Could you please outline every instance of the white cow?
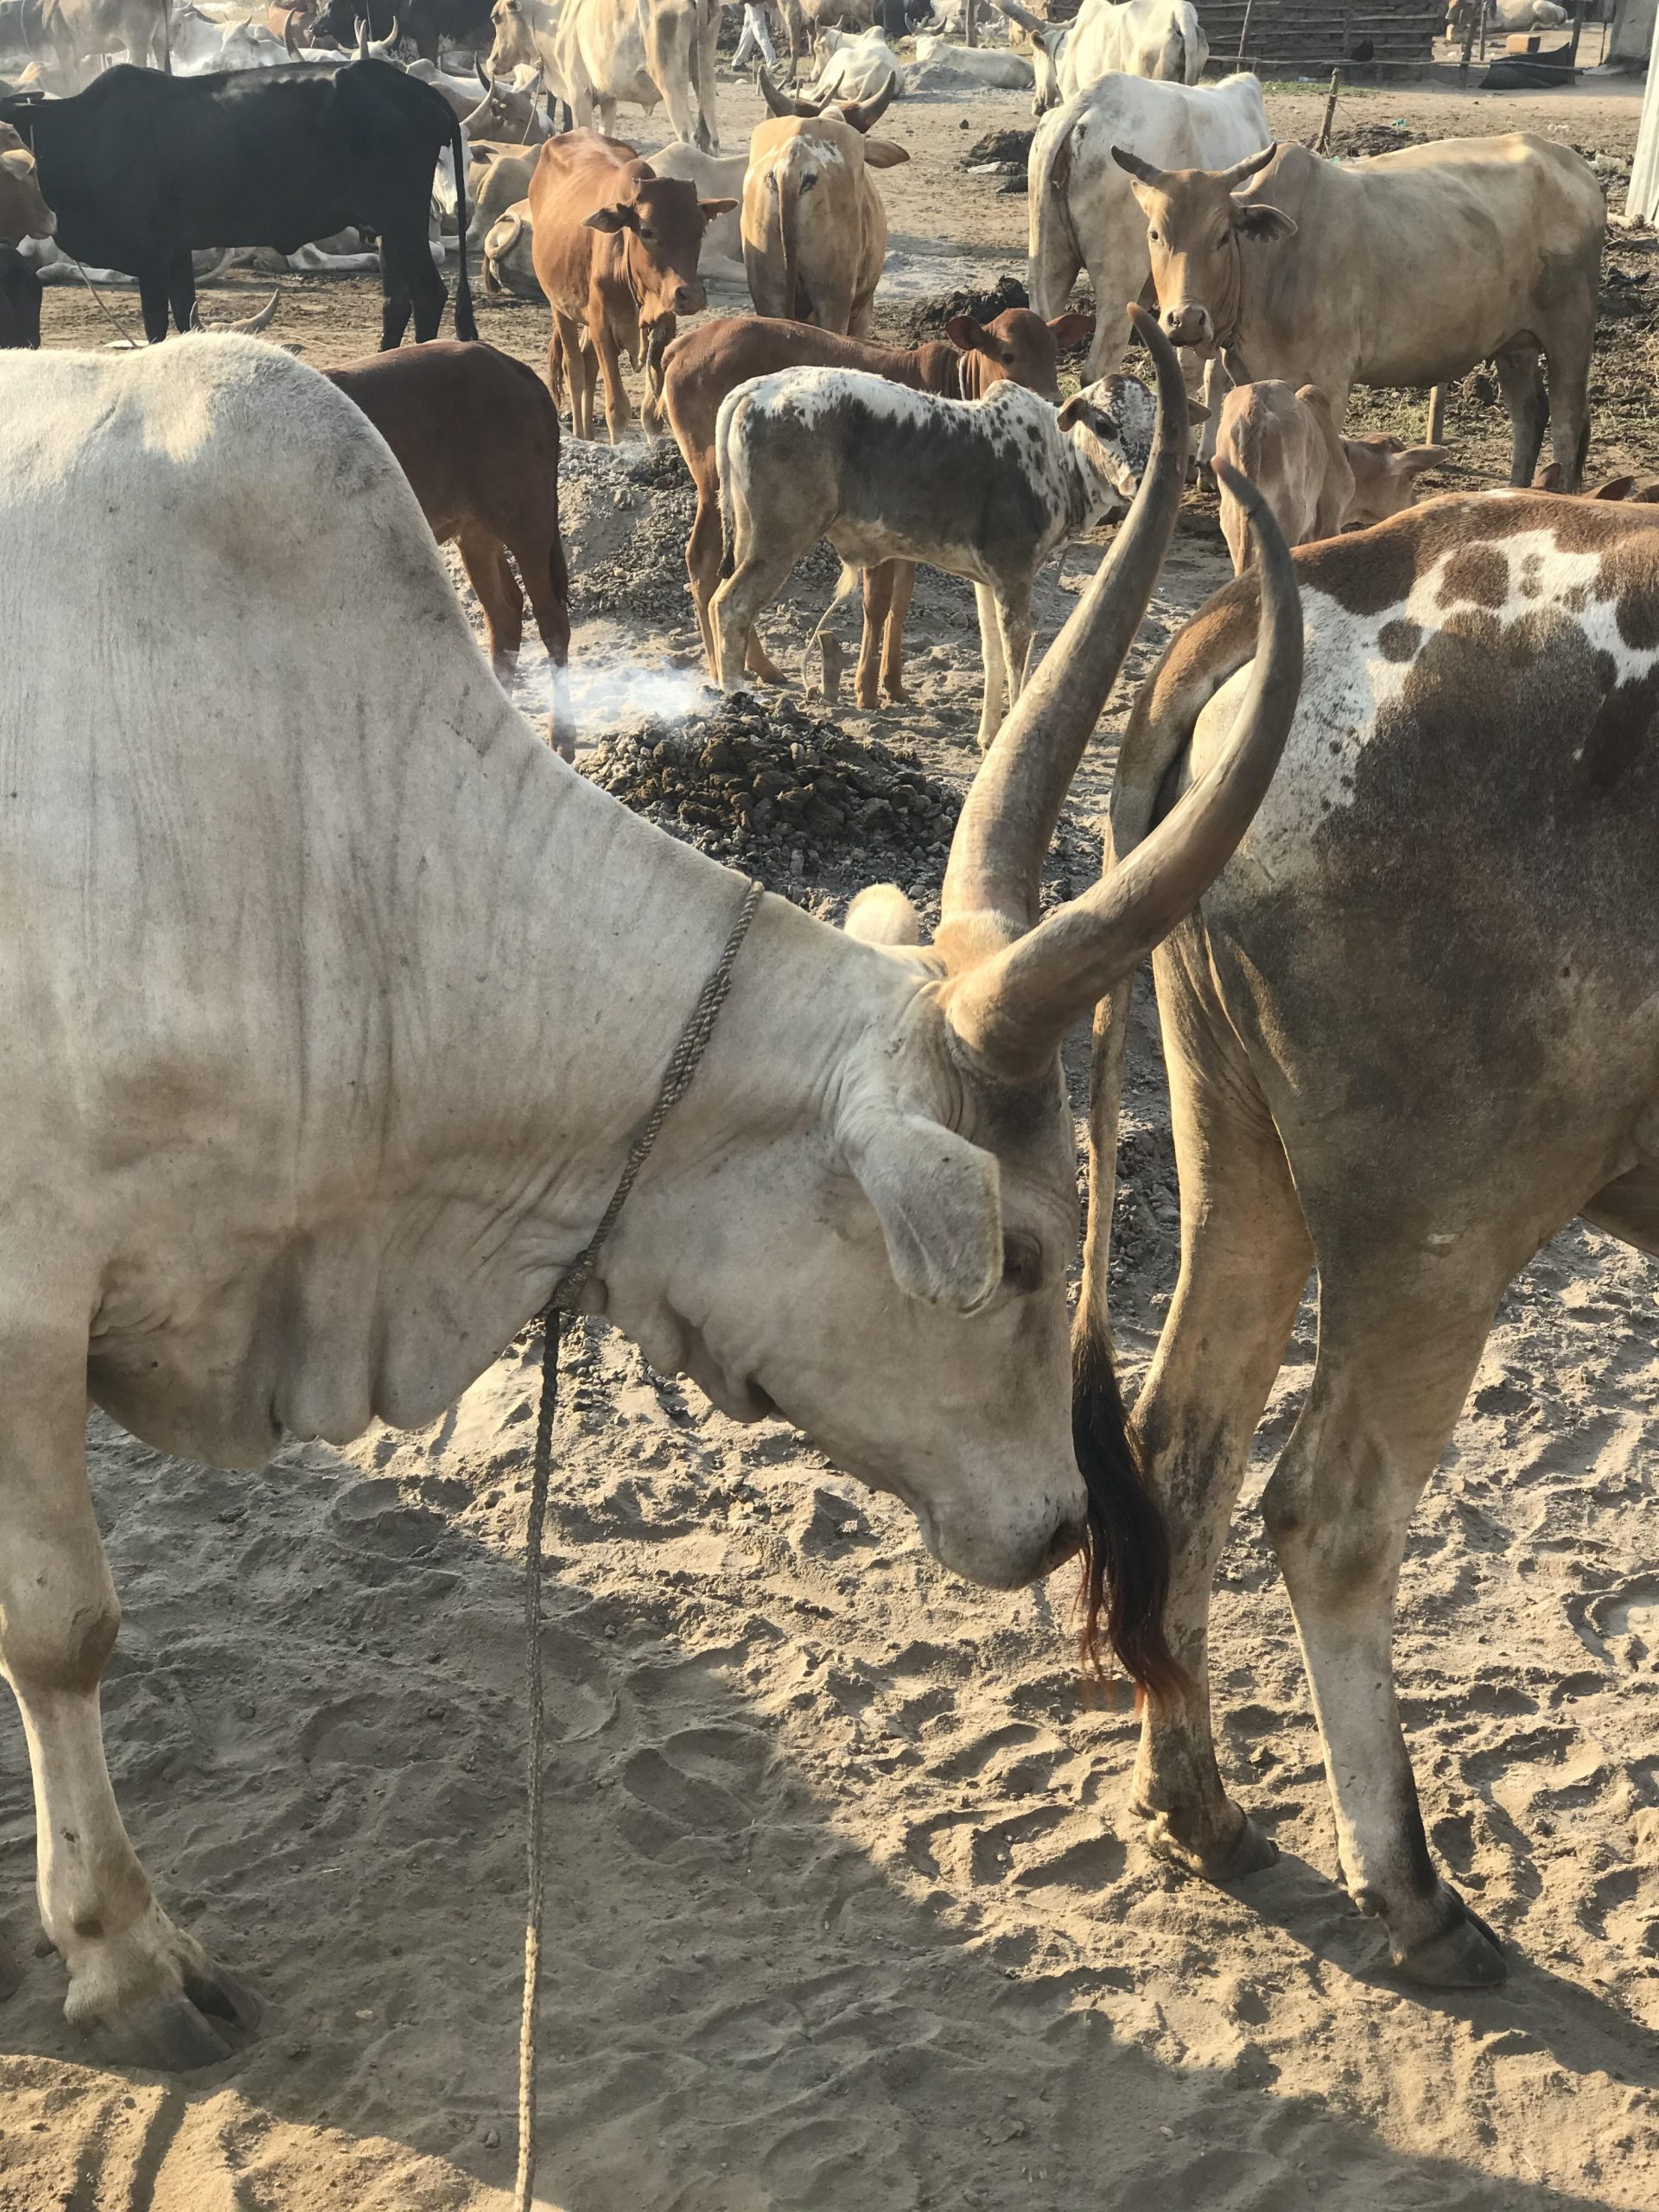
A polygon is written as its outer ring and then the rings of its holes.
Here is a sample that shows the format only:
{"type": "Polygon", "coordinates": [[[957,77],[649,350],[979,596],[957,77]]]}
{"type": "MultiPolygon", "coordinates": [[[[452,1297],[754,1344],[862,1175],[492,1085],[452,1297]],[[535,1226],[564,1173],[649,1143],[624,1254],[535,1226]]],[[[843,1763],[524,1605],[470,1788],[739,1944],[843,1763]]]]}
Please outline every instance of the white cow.
{"type": "Polygon", "coordinates": [[[825,58],[818,76],[803,97],[821,103],[831,100],[874,101],[891,86],[893,97],[903,96],[906,76],[880,24],[855,34],[835,29],[820,30],[817,38],[825,58]]]}
{"type": "Polygon", "coordinates": [[[1016,0],[995,0],[1001,12],[1031,33],[1035,79],[1033,109],[1039,115],[1070,100],[1111,72],[1191,86],[1199,83],[1210,49],[1192,0],[1086,0],[1074,22],[1061,28],[1027,13],[1016,0]]]}
{"type": "Polygon", "coordinates": [[[718,265],[718,273],[741,283],[744,281],[741,203],[749,160],[747,153],[727,156],[709,153],[682,141],[674,141],[650,156],[651,165],[658,176],[682,180],[694,185],[701,200],[732,200],[730,210],[709,220],[704,226],[698,259],[698,270],[706,275],[718,265]]]}
{"type": "Polygon", "coordinates": [[[505,294],[531,299],[545,297],[535,270],[533,217],[527,197],[515,203],[492,226],[483,242],[484,284],[487,295],[495,296],[505,294]]]}
{"type": "Polygon", "coordinates": [[[1096,333],[1083,373],[1092,380],[1116,365],[1122,353],[1122,303],[1139,298],[1152,277],[1147,224],[1127,176],[1109,158],[1114,143],[1167,168],[1223,167],[1272,144],[1259,83],[1255,75],[1242,73],[1211,86],[1185,86],[1114,74],[1043,119],[1034,135],[1028,159],[1029,294],[1033,308],[1046,320],[1060,314],[1080,270],[1086,270],[1097,306],[1096,333]]]}
{"type": "MultiPolygon", "coordinates": [[[[0,1062],[0,1663],[21,1708],[35,1786],[40,1916],[68,1971],[67,2017],[122,2062],[176,2067],[214,2062],[253,2003],[164,1912],[121,1824],[103,1754],[98,1695],[120,1618],[86,1477],[87,1397],[156,1448],[224,1465],[260,1465],[285,1436],[346,1442],[372,1422],[429,1423],[531,1319],[591,1235],[745,895],[741,878],[632,814],[542,744],[489,672],[405,477],[370,422],[326,378],[254,340],[184,339],[120,359],[56,352],[0,359],[0,632],[29,645],[0,659],[2,1020],[22,1049],[0,1062]]],[[[1077,1550],[1089,1502],[1072,1444],[1066,1279],[1077,1238],[1074,1126],[1058,1061],[1061,1037],[1192,906],[1232,852],[1271,776],[1295,696],[1268,670],[1267,710],[1241,713],[1224,760],[1140,853],[1134,893],[1090,892],[1035,926],[1042,846],[1150,591],[1182,487],[1179,423],[1141,500],[1134,559],[1112,563],[1030,689],[956,830],[937,945],[894,956],[771,897],[760,904],[701,1068],[639,1178],[581,1300],[741,1421],[781,1412],[855,1475],[909,1502],[938,1557],[982,1583],[1016,1587],[1077,1550]]],[[[1116,1643],[1163,1683],[1156,1550],[1143,1536],[1113,1594],[1116,1643]]],[[[1114,1550],[1149,1524],[1101,1464],[1093,1510],[1114,1550]]],[[[1266,671],[1296,607],[1282,550],[1260,667],[1266,671]]],[[[885,939],[916,931],[896,888],[871,918],[885,939]]],[[[1179,368],[1162,346],[1160,384],[1180,400],[1179,368]]]]}
{"type": "Polygon", "coordinates": [[[722,0],[497,0],[492,12],[495,36],[487,66],[491,77],[505,77],[515,67],[540,65],[550,89],[572,106],[577,125],[614,134],[616,105],[624,100],[651,112],[659,103],[665,105],[675,135],[706,150],[719,150],[715,88],[715,53],[722,0]]]}
{"type": "Polygon", "coordinates": [[[912,92],[972,89],[1020,91],[1032,89],[1034,80],[1033,63],[1028,57],[996,46],[969,48],[926,33],[915,40],[916,64],[909,73],[908,89],[912,92]]]}

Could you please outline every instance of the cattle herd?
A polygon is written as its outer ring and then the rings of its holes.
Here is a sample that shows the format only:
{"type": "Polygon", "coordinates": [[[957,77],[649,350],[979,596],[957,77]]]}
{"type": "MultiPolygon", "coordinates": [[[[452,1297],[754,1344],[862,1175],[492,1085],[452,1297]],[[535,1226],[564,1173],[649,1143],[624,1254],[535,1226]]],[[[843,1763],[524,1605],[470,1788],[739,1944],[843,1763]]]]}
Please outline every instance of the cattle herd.
{"type": "Polygon", "coordinates": [[[453,0],[356,22],[273,10],[274,64],[169,73],[139,0],[92,28],[51,0],[47,29],[82,65],[116,47],[130,62],[0,99],[5,630],[33,642],[3,677],[6,1255],[0,1274],[0,1649],[35,1769],[41,1920],[68,1973],[67,2015],[118,2059],[186,2068],[221,2056],[255,2003],[162,1910],[124,1830],[103,1760],[98,1691],[119,1616],[84,1474],[87,1395],[152,1445],[228,1465],[261,1464],[278,1441],[431,1421],[530,1319],[592,1230],[745,887],[572,772],[559,433],[628,432],[627,357],[697,488],[686,566],[713,681],[781,683],[760,630],[798,558],[826,538],[866,597],[857,699],[903,701],[902,626],[918,563],[974,582],[983,655],[982,759],[956,829],[932,943],[903,892],[872,887],[836,931],[779,897],[762,900],[699,1074],[643,1171],[583,1296],[664,1370],[687,1373],[734,1419],[782,1414],[850,1472],[904,1500],[941,1562],[1004,1589],[1082,1555],[1090,1651],[1109,1645],[1147,1694],[1132,1801],[1156,1850],[1211,1877],[1246,1875],[1273,1854],[1217,1769],[1205,1649],[1211,1575],[1310,1270],[1320,1291],[1316,1372],[1263,1503],[1309,1670],[1348,1889],[1420,1983],[1490,1984],[1503,1954],[1429,1856],[1391,1681],[1390,1618],[1409,1516],[1455,1422],[1505,1286],[1575,1217],[1659,1254],[1659,518],[1647,503],[1580,498],[1605,202],[1577,154],[1528,134],[1436,143],[1343,165],[1271,139],[1255,79],[1200,82],[1205,42],[1187,0],[1090,0],[1063,38],[1011,4],[1036,45],[1028,308],[902,351],[872,338],[898,67],[880,29],[814,93],[765,86],[771,115],[721,172],[710,0],[500,0],[482,22],[453,0]],[[137,279],[147,338],[194,329],[200,258],[254,247],[291,256],[359,230],[378,243],[385,351],[329,378],[251,336],[196,335],[112,356],[39,352],[41,247],[137,279]],[[1113,1376],[1109,1249],[1130,977],[1154,957],[1184,1211],[1179,1287],[1132,1421],[1113,1376]],[[1178,634],[1139,695],[1122,747],[1101,882],[1045,914],[1039,878],[1067,791],[1147,608],[1188,481],[1192,429],[1212,454],[1236,577],[1178,634]],[[1493,362],[1514,426],[1510,489],[1413,501],[1440,448],[1344,435],[1353,387],[1435,385],[1493,362]],[[547,380],[475,340],[467,279],[468,181],[495,168],[551,316],[547,380]],[[1033,667],[1032,582],[1056,552],[1109,516],[1126,518],[1070,621],[1033,667]],[[1083,1294],[1069,1313],[1077,1188],[1060,1041],[1095,1022],[1083,1294]],[[556,676],[550,748],[511,704],[526,596],[556,676]],[[445,161],[456,201],[455,341],[443,341],[429,205],[445,161]],[[607,134],[618,100],[665,105],[682,142],[657,161],[607,134]],[[757,310],[698,323],[715,226],[757,310]],[[434,542],[453,540],[485,613],[482,658],[434,542]],[[442,67],[448,42],[493,42],[477,88],[442,67]],[[1086,270],[1098,313],[1066,305],[1086,270]]]}

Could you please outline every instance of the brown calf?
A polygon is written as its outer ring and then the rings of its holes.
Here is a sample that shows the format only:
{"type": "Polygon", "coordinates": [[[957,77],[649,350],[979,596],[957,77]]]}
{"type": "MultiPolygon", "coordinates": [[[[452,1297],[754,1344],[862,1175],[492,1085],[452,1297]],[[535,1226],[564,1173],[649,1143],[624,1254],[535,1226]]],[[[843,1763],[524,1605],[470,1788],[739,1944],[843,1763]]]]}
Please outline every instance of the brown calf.
{"type": "Polygon", "coordinates": [[[701,311],[706,297],[696,268],[706,222],[736,205],[732,200],[700,200],[690,183],[659,177],[632,147],[590,130],[578,129],[543,144],[529,191],[536,274],[554,313],[548,381],[556,401],[562,395],[564,365],[569,365],[572,432],[582,438],[590,435],[595,376],[603,375],[607,428],[613,442],[620,441],[632,414],[618,365],[620,349],[638,365],[642,333],[661,345],[672,335],[675,316],[701,311]]]}
{"type": "Polygon", "coordinates": [[[14,246],[25,238],[48,238],[54,233],[57,221],[41,193],[35,156],[18,132],[10,124],[0,124],[0,243],[14,246]]]}
{"type": "Polygon", "coordinates": [[[514,673],[522,638],[524,594],[528,596],[553,671],[552,742],[569,759],[573,750],[565,674],[569,655],[568,576],[558,520],[559,423],[551,398],[534,371],[484,343],[435,340],[325,372],[372,421],[403,467],[436,539],[454,542],[484,613],[490,657],[499,679],[506,683],[514,673]],[[522,595],[507,555],[518,561],[522,595]]]}
{"type": "MultiPolygon", "coordinates": [[[[811,365],[858,370],[918,390],[969,398],[981,397],[998,382],[1008,379],[1058,399],[1058,353],[1088,339],[1094,326],[1087,315],[1066,315],[1047,323],[1027,308],[1009,309],[984,327],[964,315],[946,324],[947,338],[905,351],[792,321],[758,316],[721,317],[675,340],[664,359],[664,410],[696,486],[698,502],[685,556],[710,674],[718,674],[709,607],[721,576],[721,537],[715,442],[719,407],[730,391],[749,378],[791,367],[811,365]]],[[[914,564],[894,561],[864,572],[864,629],[855,680],[856,703],[867,709],[876,705],[878,658],[881,688],[891,701],[903,701],[901,638],[914,580],[914,564]]],[[[753,634],[747,647],[747,669],[765,683],[785,682],[753,634]]]]}

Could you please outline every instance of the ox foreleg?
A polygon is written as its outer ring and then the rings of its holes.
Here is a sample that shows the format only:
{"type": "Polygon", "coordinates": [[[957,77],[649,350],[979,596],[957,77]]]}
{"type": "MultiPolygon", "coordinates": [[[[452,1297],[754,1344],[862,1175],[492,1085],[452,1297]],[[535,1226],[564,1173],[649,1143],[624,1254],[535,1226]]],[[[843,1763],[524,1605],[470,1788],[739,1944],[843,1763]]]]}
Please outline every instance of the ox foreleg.
{"type": "Polygon", "coordinates": [[[622,374],[616,336],[601,316],[591,325],[590,346],[596,358],[598,372],[603,382],[607,431],[613,446],[623,442],[633,413],[622,374]]]}
{"type": "Polygon", "coordinates": [[[120,1821],[105,1763],[99,1716],[99,1683],[116,1638],[120,1615],[89,1492],[85,1453],[86,1338],[84,1318],[55,1330],[36,1316],[13,1315],[3,1336],[6,1389],[0,1401],[0,1664],[17,1700],[29,1752],[36,1811],[38,1897],[44,1931],[69,1971],[66,2016],[118,2063],[181,2069],[214,2063],[231,2051],[220,2024],[251,2025],[257,2008],[230,1978],[214,1974],[196,1940],[173,1926],[160,1907],[120,1821]]]}
{"type": "MultiPolygon", "coordinates": [[[[1160,950],[1155,962],[1182,1203],[1183,1244],[1177,1287],[1132,1424],[1142,1469],[1164,1516],[1172,1567],[1164,1629],[1188,1681],[1183,1694],[1146,1706],[1131,1802],[1157,1854],[1212,1879],[1237,1879],[1272,1862],[1274,1848],[1225,1791],[1216,1758],[1207,1666],[1207,1631],[1213,1580],[1244,1476],[1253,1436],[1290,1337],[1313,1254],[1280,1139],[1246,1056],[1210,988],[1203,951],[1184,931],[1160,950]]],[[[1111,1066],[1126,1043],[1128,992],[1116,993],[1096,1016],[1090,1134],[1090,1209],[1084,1289],[1077,1319],[1079,1404],[1084,1434],[1090,1426],[1087,1393],[1110,1360],[1106,1247],[1111,1219],[1121,1077],[1111,1066]]]]}
{"type": "Polygon", "coordinates": [[[1561,473],[1563,491],[1574,493],[1580,489],[1589,441],[1588,382],[1592,356],[1595,309],[1593,293],[1582,318],[1550,332],[1546,353],[1549,435],[1553,456],[1561,473]]]}
{"type": "Polygon", "coordinates": [[[1397,1580],[1411,1515],[1452,1429],[1478,1365],[1505,1276],[1497,1267],[1471,1270],[1433,1261],[1434,1278],[1419,1287],[1421,1254],[1385,1249],[1321,1268],[1319,1350],[1313,1380],[1296,1428],[1263,1497],[1264,1516],[1292,1602],[1322,1738],[1343,1877],[1361,1911],[1382,1918],[1395,1965],[1413,1979],[1437,1986],[1493,1986],[1507,1971],[1495,1937],[1437,1874],[1428,1850],[1392,1681],[1391,1628],[1397,1580]]]}

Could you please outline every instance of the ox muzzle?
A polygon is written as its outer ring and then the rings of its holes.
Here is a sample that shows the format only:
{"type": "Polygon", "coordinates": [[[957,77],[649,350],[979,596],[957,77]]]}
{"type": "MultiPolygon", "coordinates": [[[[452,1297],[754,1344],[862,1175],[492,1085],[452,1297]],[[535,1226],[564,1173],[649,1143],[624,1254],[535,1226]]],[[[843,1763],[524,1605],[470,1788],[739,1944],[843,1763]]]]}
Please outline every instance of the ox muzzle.
{"type": "Polygon", "coordinates": [[[1164,308],[1160,316],[1163,328],[1171,343],[1178,346],[1208,350],[1214,344],[1213,327],[1209,309],[1201,304],[1185,303],[1164,308]]]}

